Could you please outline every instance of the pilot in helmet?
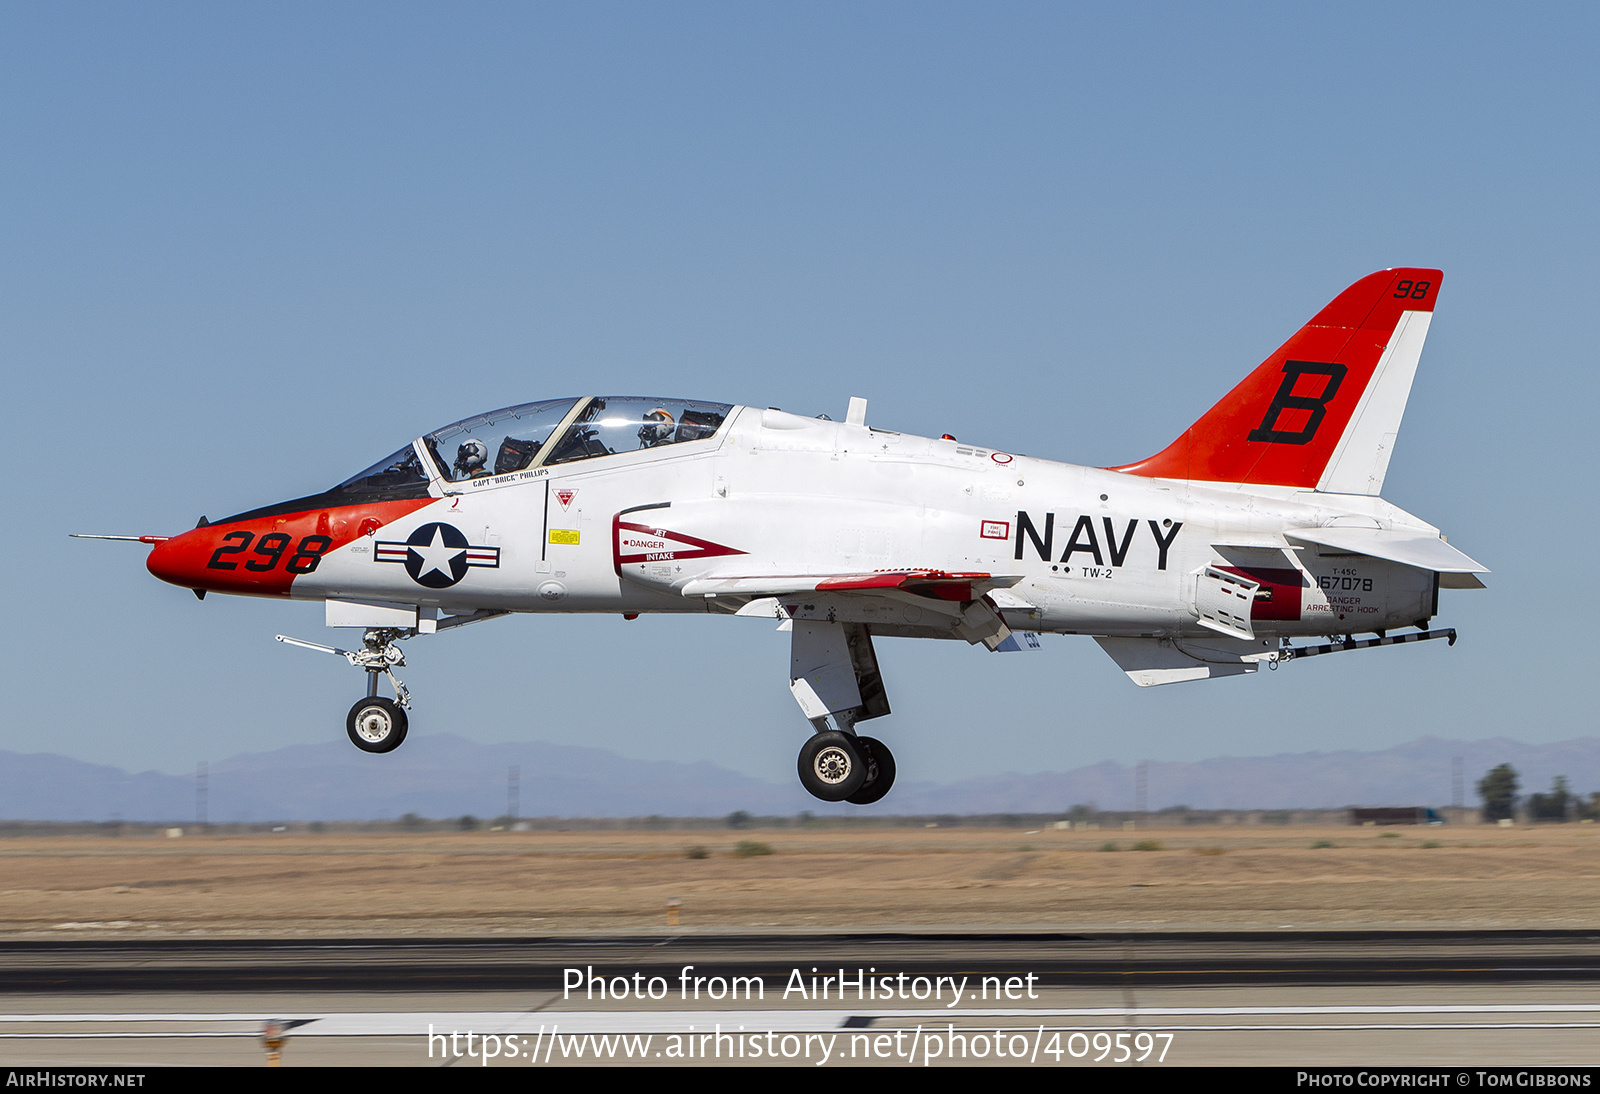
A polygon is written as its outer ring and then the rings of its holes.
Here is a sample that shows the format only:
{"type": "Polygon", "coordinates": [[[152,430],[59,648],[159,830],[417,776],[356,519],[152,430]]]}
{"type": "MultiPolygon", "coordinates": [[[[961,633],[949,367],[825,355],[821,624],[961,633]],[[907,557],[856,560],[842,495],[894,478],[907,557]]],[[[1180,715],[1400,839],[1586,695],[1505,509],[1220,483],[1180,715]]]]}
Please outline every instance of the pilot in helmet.
{"type": "Polygon", "coordinates": [[[647,448],[671,442],[675,431],[675,419],[666,409],[658,407],[644,415],[645,424],[637,433],[643,448],[647,448]]]}
{"type": "Polygon", "coordinates": [[[491,473],[485,465],[488,453],[487,445],[475,438],[469,438],[459,446],[453,468],[464,478],[474,478],[487,476],[491,473]]]}

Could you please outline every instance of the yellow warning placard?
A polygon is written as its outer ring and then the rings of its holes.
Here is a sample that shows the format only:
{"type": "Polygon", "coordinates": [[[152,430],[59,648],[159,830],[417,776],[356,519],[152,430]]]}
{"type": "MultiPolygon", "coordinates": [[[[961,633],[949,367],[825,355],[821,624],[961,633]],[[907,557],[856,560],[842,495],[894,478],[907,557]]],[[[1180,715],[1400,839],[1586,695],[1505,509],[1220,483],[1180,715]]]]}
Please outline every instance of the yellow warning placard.
{"type": "Polygon", "coordinates": [[[578,530],[550,529],[549,534],[549,544],[578,545],[580,534],[578,530]]]}

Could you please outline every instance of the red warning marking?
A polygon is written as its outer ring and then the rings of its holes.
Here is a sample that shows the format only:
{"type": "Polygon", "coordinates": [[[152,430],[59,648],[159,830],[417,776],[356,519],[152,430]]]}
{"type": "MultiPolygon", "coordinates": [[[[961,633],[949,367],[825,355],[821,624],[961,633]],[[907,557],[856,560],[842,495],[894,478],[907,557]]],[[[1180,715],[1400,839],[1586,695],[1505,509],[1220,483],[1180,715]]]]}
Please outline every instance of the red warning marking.
{"type": "Polygon", "coordinates": [[[573,489],[556,489],[555,494],[563,510],[567,510],[575,496],[577,491],[573,489]]]}
{"type": "Polygon", "coordinates": [[[745,554],[745,552],[687,534],[630,522],[621,522],[619,513],[613,520],[613,561],[617,573],[621,575],[621,565],[630,564],[683,560],[745,554]],[[633,553],[623,554],[624,547],[633,553]]]}

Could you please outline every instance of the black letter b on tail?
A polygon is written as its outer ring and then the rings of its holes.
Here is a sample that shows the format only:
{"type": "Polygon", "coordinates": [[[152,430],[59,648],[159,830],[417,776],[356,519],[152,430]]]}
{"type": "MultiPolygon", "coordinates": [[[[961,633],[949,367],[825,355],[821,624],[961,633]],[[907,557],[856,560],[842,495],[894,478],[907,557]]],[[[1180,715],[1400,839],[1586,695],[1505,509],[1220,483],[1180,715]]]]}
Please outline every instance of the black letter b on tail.
{"type": "Polygon", "coordinates": [[[1311,441],[1325,416],[1327,404],[1336,394],[1347,371],[1342,364],[1288,360],[1283,367],[1284,377],[1259,426],[1247,435],[1250,441],[1303,445],[1311,441]],[[1296,383],[1302,375],[1323,376],[1327,378],[1320,395],[1313,396],[1292,394],[1296,383]],[[1278,429],[1277,424],[1282,413],[1295,410],[1308,412],[1308,417],[1300,429],[1278,429]]]}

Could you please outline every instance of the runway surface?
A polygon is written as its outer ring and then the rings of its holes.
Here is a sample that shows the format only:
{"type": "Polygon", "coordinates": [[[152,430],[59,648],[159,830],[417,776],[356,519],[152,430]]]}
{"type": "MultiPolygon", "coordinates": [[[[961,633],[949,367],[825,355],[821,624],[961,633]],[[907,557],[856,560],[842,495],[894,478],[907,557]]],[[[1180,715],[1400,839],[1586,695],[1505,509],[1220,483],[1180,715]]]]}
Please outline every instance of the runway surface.
{"type": "Polygon", "coordinates": [[[781,1064],[1140,1066],[1184,1064],[1527,1066],[1594,1064],[1600,1050],[1600,937],[1587,932],[1269,933],[1265,934],[691,936],[497,941],[26,943],[0,945],[0,1065],[263,1064],[262,1029],[273,1020],[287,1031],[284,1064],[511,1066],[704,1063],[781,1064]]]}

